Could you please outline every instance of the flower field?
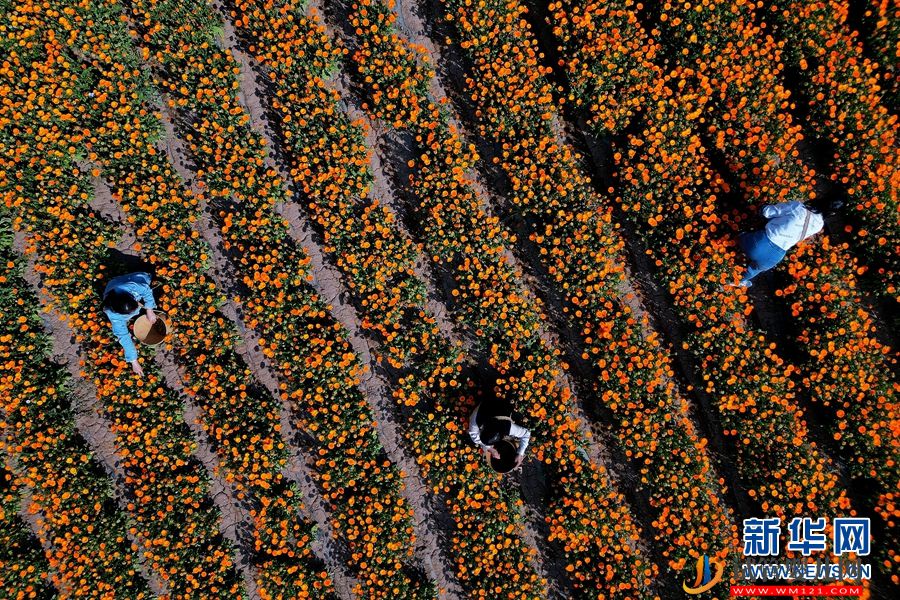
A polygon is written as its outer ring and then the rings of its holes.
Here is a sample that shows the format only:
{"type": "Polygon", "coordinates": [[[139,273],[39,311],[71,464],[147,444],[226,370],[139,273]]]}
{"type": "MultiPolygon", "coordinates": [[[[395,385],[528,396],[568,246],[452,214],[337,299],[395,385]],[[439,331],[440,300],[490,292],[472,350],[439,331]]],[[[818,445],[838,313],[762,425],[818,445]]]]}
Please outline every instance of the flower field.
{"type": "MultiPolygon", "coordinates": [[[[900,152],[897,111],[900,4],[890,1],[403,0],[0,0],[0,457],[0,598],[505,599],[676,599],[701,583],[703,556],[726,568],[699,598],[724,598],[741,578],[731,564],[746,553],[745,519],[780,518],[782,560],[807,560],[808,553],[786,545],[792,518],[825,516],[829,550],[838,516],[870,520],[871,552],[852,550],[848,558],[872,565],[860,597],[894,599],[900,589],[900,392],[896,347],[900,330],[900,152]],[[762,206],[823,198],[843,203],[818,234],[797,245],[749,287],[737,286],[746,263],[737,236],[763,227],[762,206]],[[101,304],[107,280],[134,271],[147,271],[168,334],[162,345],[137,344],[139,373],[125,359],[101,304]],[[504,399],[531,438],[520,469],[496,473],[467,433],[471,411],[493,395],[504,399]]],[[[823,546],[809,558],[837,561],[823,546]]]]}

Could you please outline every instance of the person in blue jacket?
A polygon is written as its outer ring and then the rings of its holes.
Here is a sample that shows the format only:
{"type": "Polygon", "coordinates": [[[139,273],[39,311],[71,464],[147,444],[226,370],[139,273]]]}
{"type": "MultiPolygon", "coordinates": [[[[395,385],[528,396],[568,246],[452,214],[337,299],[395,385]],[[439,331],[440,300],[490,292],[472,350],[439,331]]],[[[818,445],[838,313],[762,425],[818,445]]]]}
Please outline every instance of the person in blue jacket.
{"type": "Polygon", "coordinates": [[[138,361],[138,355],[128,327],[129,321],[138,315],[142,307],[146,310],[146,316],[152,325],[157,319],[154,310],[156,306],[151,287],[151,278],[149,274],[144,272],[136,272],[114,278],[108,282],[103,295],[103,308],[112,325],[112,330],[124,350],[125,360],[131,364],[133,370],[137,375],[142,376],[143,371],[138,361]]]}

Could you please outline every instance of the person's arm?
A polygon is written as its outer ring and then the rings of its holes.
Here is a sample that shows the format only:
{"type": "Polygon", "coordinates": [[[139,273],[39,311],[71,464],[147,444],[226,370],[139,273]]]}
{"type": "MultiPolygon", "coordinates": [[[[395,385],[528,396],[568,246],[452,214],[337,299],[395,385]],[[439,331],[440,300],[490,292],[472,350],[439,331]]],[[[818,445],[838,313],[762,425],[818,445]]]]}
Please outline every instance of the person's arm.
{"type": "Polygon", "coordinates": [[[135,274],[135,281],[138,286],[136,290],[143,301],[144,307],[151,310],[156,308],[155,300],[152,289],[150,286],[151,278],[148,273],[141,272],[135,274]]]}
{"type": "Polygon", "coordinates": [[[794,207],[795,202],[785,202],[777,204],[764,206],[761,213],[765,218],[769,219],[790,213],[794,207]]]}
{"type": "Polygon", "coordinates": [[[481,441],[479,428],[477,424],[477,416],[480,405],[478,406],[470,416],[468,433],[471,439],[484,454],[485,460],[490,460],[490,457],[499,458],[499,452],[492,446],[486,445],[481,441]]]}
{"type": "Polygon", "coordinates": [[[517,455],[520,457],[524,455],[530,440],[531,433],[529,429],[520,426],[512,422],[510,429],[510,436],[518,440],[519,444],[517,455]]]}
{"type": "Polygon", "coordinates": [[[473,442],[481,449],[485,448],[485,445],[481,442],[480,435],[480,431],[476,421],[478,410],[477,406],[476,409],[471,413],[469,423],[468,433],[473,442]]]}
{"type": "Polygon", "coordinates": [[[128,319],[108,311],[104,311],[111,323],[113,333],[124,350],[125,360],[130,363],[134,363],[137,359],[137,351],[133,342],[130,331],[128,327],[128,319]]]}

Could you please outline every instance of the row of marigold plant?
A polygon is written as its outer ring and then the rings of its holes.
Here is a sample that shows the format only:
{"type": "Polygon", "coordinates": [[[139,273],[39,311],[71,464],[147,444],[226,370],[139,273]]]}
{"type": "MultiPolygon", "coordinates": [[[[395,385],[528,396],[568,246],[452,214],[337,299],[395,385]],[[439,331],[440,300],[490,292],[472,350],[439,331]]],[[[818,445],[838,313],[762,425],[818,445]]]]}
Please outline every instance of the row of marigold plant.
{"type": "MultiPolygon", "coordinates": [[[[621,264],[613,253],[622,245],[614,239],[608,217],[595,220],[590,212],[559,203],[552,208],[553,215],[540,227],[541,235],[535,239],[544,258],[544,265],[557,281],[566,280],[567,311],[580,330],[586,347],[584,357],[596,366],[602,381],[597,392],[606,408],[616,414],[614,428],[624,454],[637,462],[643,484],[651,485],[651,503],[655,511],[653,526],[655,542],[663,542],[662,553],[673,569],[681,568],[698,546],[719,554],[735,539],[728,514],[718,495],[722,482],[716,481],[711,463],[687,416],[688,408],[682,397],[669,401],[674,389],[670,371],[655,335],[642,335],[647,324],[638,321],[625,302],[621,264]],[[696,523],[683,517],[687,505],[697,506],[701,496],[702,513],[719,515],[697,531],[696,523]],[[662,469],[670,472],[662,485],[651,477],[662,469]],[[598,251],[602,248],[613,248],[612,257],[598,251]],[[567,244],[566,252],[560,252],[563,238],[567,244]],[[567,269],[567,261],[579,266],[567,269]],[[573,246],[578,259],[572,261],[573,246]]],[[[441,147],[463,148],[462,137],[444,123],[446,118],[427,96],[428,83],[434,76],[421,51],[398,36],[394,16],[383,2],[356,3],[352,22],[361,36],[368,32],[355,56],[363,74],[385,91],[395,89],[402,81],[421,80],[415,95],[393,97],[406,111],[382,111],[378,117],[392,119],[399,127],[408,127],[430,144],[423,156],[425,179],[432,187],[471,167],[475,156],[458,150],[440,153],[441,147]],[[433,175],[426,167],[434,163],[433,175]]],[[[551,180],[560,181],[574,194],[585,193],[584,182],[572,177],[572,164],[566,148],[554,145],[548,152],[530,151],[526,144],[505,155],[502,165],[515,181],[516,191],[551,180]],[[512,154],[545,168],[564,170],[542,179],[513,169],[512,154]]],[[[529,112],[527,99],[519,98],[514,111],[497,115],[514,131],[520,131],[517,111],[529,112]]],[[[485,103],[504,96],[493,94],[469,82],[477,110],[485,103]]],[[[521,128],[531,132],[552,136],[542,118],[521,128]]],[[[572,575],[586,587],[591,586],[591,577],[575,568],[572,575]]],[[[482,135],[506,139],[507,131],[481,131],[482,135]]],[[[502,92],[521,90],[522,86],[503,88],[508,81],[497,81],[502,92]]],[[[415,191],[429,189],[422,185],[416,187],[416,174],[411,177],[415,191]]],[[[492,242],[501,249],[504,240],[492,242]]]]}
{"type": "MultiPolygon", "coordinates": [[[[695,340],[692,346],[701,351],[707,380],[727,388],[719,391],[712,387],[706,391],[720,397],[719,405],[728,421],[728,433],[743,438],[740,447],[742,473],[754,488],[750,493],[761,498],[763,509],[800,514],[807,501],[818,496],[820,484],[827,489],[820,495],[827,499],[847,503],[841,491],[835,489],[836,479],[818,450],[807,441],[803,421],[795,415],[795,408],[788,400],[777,397],[770,403],[765,392],[769,385],[776,385],[786,392],[791,385],[786,376],[776,373],[768,378],[766,366],[761,365],[742,379],[729,375],[720,383],[714,373],[726,373],[735,368],[730,365],[740,353],[732,354],[728,341],[742,325],[731,320],[735,313],[724,312],[723,321],[704,331],[706,338],[695,340]],[[806,494],[785,494],[776,481],[795,474],[797,458],[810,466],[792,485],[805,487],[806,494]],[[749,386],[759,386],[760,403],[766,404],[758,409],[743,398],[749,386]],[[785,461],[770,470],[768,456],[773,449],[773,455],[784,457],[785,461]],[[708,356],[714,339],[723,355],[717,357],[708,356]],[[752,412],[757,420],[745,418],[747,412],[752,412]],[[760,440],[767,442],[765,446],[758,446],[760,440]]],[[[544,122],[551,122],[556,118],[551,89],[546,79],[532,75],[539,70],[540,57],[523,16],[524,8],[516,3],[486,6],[484,15],[471,6],[461,5],[451,16],[465,36],[461,45],[474,56],[477,78],[468,79],[468,88],[477,90],[495,78],[502,81],[484,97],[495,101],[476,114],[479,121],[493,126],[480,128],[481,135],[497,138],[508,128],[512,114],[530,116],[529,128],[520,128],[526,132],[523,142],[507,134],[502,139],[510,139],[499,162],[512,164],[531,140],[527,134],[544,122]],[[511,90],[506,103],[496,102],[499,90],[511,90]],[[531,99],[534,107],[527,113],[521,109],[532,104],[522,101],[524,97],[531,99]],[[470,47],[487,47],[480,56],[470,47]],[[479,31],[478,24],[489,29],[489,33],[479,31]],[[531,87],[522,83],[532,79],[536,81],[531,87]],[[510,112],[505,114],[498,107],[506,106],[510,112]]],[[[708,317],[700,311],[709,303],[701,303],[696,289],[684,298],[689,319],[699,323],[708,317]]],[[[529,198],[545,198],[549,190],[535,186],[523,189],[519,203],[529,208],[529,198]]],[[[655,197],[653,186],[662,183],[648,172],[643,178],[644,188],[638,197],[648,199],[655,197]]],[[[514,189],[523,179],[520,170],[511,169],[514,189]]],[[[765,347],[765,339],[758,336],[751,338],[750,346],[765,347]]],[[[689,228],[674,232],[676,239],[685,237],[689,228]]],[[[776,356],[759,354],[759,358],[766,357],[780,363],[776,356]]],[[[570,202],[569,194],[559,194],[564,198],[560,202],[570,202]]],[[[692,213],[701,215],[712,212],[707,209],[692,213]]],[[[551,179],[557,184],[565,178],[557,176],[551,179]]],[[[687,277],[692,274],[683,271],[678,276],[687,277]]],[[[697,271],[697,264],[690,263],[691,270],[697,271]]]]}
{"type": "MultiPolygon", "coordinates": [[[[687,92],[691,72],[674,71],[668,75],[669,87],[660,84],[664,71],[649,61],[644,61],[643,66],[618,79],[616,92],[627,98],[637,97],[636,105],[653,107],[640,116],[646,129],[639,135],[634,135],[616,156],[625,190],[637,185],[637,190],[625,195],[622,206],[626,216],[631,214],[652,253],[658,256],[657,264],[677,273],[686,268],[690,257],[685,253],[666,258],[666,247],[682,247],[690,240],[700,244],[711,233],[721,241],[730,237],[728,211],[715,201],[715,195],[728,189],[712,173],[707,159],[703,156],[698,133],[700,115],[711,111],[705,106],[710,97],[687,92]],[[666,225],[674,219],[671,202],[656,202],[654,198],[667,196],[652,189],[668,179],[684,187],[683,196],[695,200],[684,207],[685,217],[693,219],[666,225]],[[706,205],[697,203],[708,197],[706,205]],[[677,89],[673,97],[670,87],[677,89]]],[[[603,85],[616,77],[601,57],[615,51],[635,55],[629,60],[639,63],[643,48],[653,48],[655,43],[640,26],[629,1],[598,9],[593,3],[575,3],[554,4],[551,23],[560,42],[560,52],[573,66],[568,74],[574,92],[584,106],[610,92],[603,85]],[[605,19],[606,11],[613,11],[622,21],[611,27],[615,21],[605,19]],[[627,45],[618,44],[619,35],[628,40],[627,45]]],[[[818,282],[828,295],[830,289],[840,289],[844,298],[853,292],[852,275],[841,269],[841,261],[833,273],[851,283],[845,286],[820,278],[818,282]]],[[[883,415],[872,418],[870,412],[879,402],[854,410],[854,416],[881,427],[886,425],[883,415]]],[[[873,459],[886,450],[884,444],[863,454],[873,459]]],[[[734,275],[720,269],[715,278],[729,280],[734,275]]],[[[802,304],[810,311],[818,306],[813,299],[802,304]]],[[[632,115],[615,115],[619,123],[626,123],[632,115]]],[[[820,374],[827,370],[818,365],[811,372],[820,374]]],[[[839,429],[846,429],[846,421],[839,419],[839,429]]],[[[608,133],[621,133],[621,129],[610,128],[608,133]]],[[[845,348],[861,347],[848,341],[845,348]]],[[[595,119],[592,124],[599,130],[600,123],[595,119]]],[[[597,117],[601,114],[591,109],[590,114],[597,117]]],[[[862,345],[874,343],[868,337],[862,345]]]]}
{"type": "MultiPolygon", "coordinates": [[[[808,355],[795,377],[808,397],[824,406],[835,429],[831,433],[846,461],[852,476],[875,481],[874,504],[890,528],[893,518],[888,516],[898,482],[897,462],[900,443],[892,439],[900,424],[900,414],[894,398],[898,388],[890,372],[894,363],[890,349],[880,342],[857,285],[858,264],[847,253],[847,244],[834,244],[820,235],[821,242],[807,243],[788,260],[789,285],[778,293],[785,296],[798,323],[798,342],[808,355]]],[[[671,18],[667,36],[704,57],[690,56],[696,78],[710,78],[710,84],[697,86],[698,93],[710,102],[704,113],[710,120],[709,132],[729,132],[717,145],[735,174],[746,175],[770,153],[774,153],[776,170],[785,174],[773,184],[770,193],[761,193],[756,187],[743,188],[749,210],[758,210],[762,204],[789,197],[813,182],[813,173],[799,156],[798,143],[803,139],[785,108],[789,94],[778,82],[782,44],[774,42],[770,36],[762,45],[763,32],[746,4],[729,7],[704,6],[702,10],[681,3],[664,12],[671,18]],[[740,100],[749,97],[771,98],[767,103],[740,100]],[[750,131],[734,127],[734,123],[750,124],[750,131]]]]}
{"type": "Polygon", "coordinates": [[[773,345],[746,320],[749,312],[747,298],[722,286],[733,280],[736,260],[729,223],[718,216],[724,210],[717,201],[726,188],[706,161],[701,140],[690,126],[690,116],[703,102],[671,84],[655,93],[642,131],[629,139],[619,152],[620,202],[625,215],[640,229],[649,254],[667,281],[678,315],[690,325],[683,348],[692,354],[703,374],[705,392],[714,399],[725,435],[737,457],[738,472],[743,486],[754,502],[753,514],[777,515],[784,521],[813,512],[856,515],[830,460],[813,441],[803,413],[798,406],[791,376],[797,369],[778,356],[773,345]]]}
{"type": "Polygon", "coordinates": [[[0,425],[7,434],[1,445],[17,484],[28,490],[30,512],[35,515],[38,525],[37,535],[43,546],[50,571],[50,583],[63,593],[84,597],[115,594],[124,598],[150,598],[148,582],[138,573],[137,550],[128,537],[129,522],[119,507],[109,478],[76,428],[70,392],[72,383],[63,366],[52,361],[49,335],[43,330],[38,301],[23,277],[24,261],[12,252],[12,220],[0,211],[0,375],[0,391],[7,400],[0,425]]]}
{"type": "MultiPolygon", "coordinates": [[[[884,435],[897,414],[887,397],[892,387],[890,376],[890,349],[881,345],[857,284],[858,265],[845,251],[847,245],[826,243],[827,247],[818,245],[808,248],[802,262],[792,254],[789,271],[793,281],[785,291],[792,297],[794,314],[801,323],[800,341],[814,360],[802,379],[811,394],[828,406],[838,396],[848,417],[838,419],[845,429],[848,423],[861,422],[867,429],[838,437],[855,462],[875,463],[886,476],[891,470],[883,467],[892,450],[884,435]],[[828,380],[823,365],[836,374],[833,382],[828,380]],[[803,264],[819,264],[817,269],[803,268],[803,264]]],[[[712,15],[684,7],[672,7],[672,21],[682,17],[683,23],[669,28],[673,39],[687,43],[691,35],[703,46],[704,55],[715,56],[716,65],[698,61],[696,76],[710,76],[710,84],[699,86],[703,93],[715,99],[711,90],[724,90],[727,108],[718,104],[706,113],[712,122],[708,129],[718,137],[717,148],[724,153],[734,173],[746,180],[745,173],[752,173],[770,152],[775,154],[776,171],[785,173],[765,192],[755,187],[745,189],[750,210],[758,210],[762,204],[794,196],[812,184],[813,173],[798,156],[798,144],[803,138],[792,124],[791,115],[782,109],[788,101],[788,92],[778,83],[780,48],[770,41],[764,49],[754,41],[763,35],[751,16],[735,9],[709,8],[712,15]],[[778,99],[767,103],[738,101],[749,96],[778,99]],[[734,126],[739,123],[752,124],[752,132],[734,126]],[[748,48],[747,56],[735,49],[748,48]]]]}
{"type": "MultiPolygon", "coordinates": [[[[848,5],[834,0],[797,1],[793,0],[777,0],[765,6],[751,6],[785,42],[783,59],[787,65],[798,72],[797,85],[807,103],[809,128],[817,138],[826,140],[834,148],[831,179],[840,183],[850,199],[848,206],[856,219],[855,244],[870,261],[877,280],[893,308],[900,299],[900,198],[900,144],[896,108],[885,102],[885,84],[877,63],[865,56],[861,42],[848,23],[848,5]]],[[[893,57],[886,56],[888,69],[897,67],[896,36],[893,57]]]]}
{"type": "Polygon", "coordinates": [[[347,544],[360,581],[357,592],[368,597],[426,597],[434,594],[433,586],[405,566],[412,555],[414,541],[411,509],[402,497],[402,473],[389,463],[375,431],[371,410],[359,386],[361,367],[340,326],[328,317],[326,306],[307,282],[309,258],[292,242],[287,221],[275,213],[275,206],[286,199],[284,183],[267,163],[263,138],[250,127],[248,114],[237,98],[239,67],[230,52],[218,48],[216,36],[221,24],[213,8],[204,2],[189,6],[177,2],[134,0],[127,5],[137,25],[144,56],[154,67],[170,108],[177,112],[176,129],[183,135],[212,204],[211,209],[240,284],[237,296],[241,298],[245,324],[261,336],[260,344],[279,374],[281,398],[294,410],[296,428],[314,436],[314,468],[310,474],[321,488],[335,536],[347,544]]]}
{"type": "Polygon", "coordinates": [[[0,466],[0,568],[0,583],[12,599],[19,600],[41,599],[53,596],[53,589],[49,581],[50,567],[37,538],[19,513],[23,495],[23,491],[14,474],[4,466],[0,466]]]}
{"type": "Polygon", "coordinates": [[[76,106],[81,112],[87,158],[98,165],[97,173],[109,182],[113,195],[140,243],[134,250],[142,252],[162,283],[161,309],[174,333],[166,343],[178,367],[178,383],[200,411],[198,420],[219,460],[216,473],[228,486],[236,502],[243,508],[249,531],[245,546],[259,593],[265,597],[328,596],[332,583],[311,550],[315,527],[304,515],[297,486],[284,475],[289,453],[281,434],[281,402],[262,388],[236,349],[240,339],[235,327],[218,309],[223,300],[208,272],[211,251],[194,225],[200,216],[202,198],[183,188],[164,151],[157,146],[163,125],[146,100],[156,95],[148,74],[141,69],[119,4],[100,1],[66,6],[66,19],[57,22],[62,34],[82,47],[93,49],[74,66],[80,82],[96,92],[76,106]]]}
{"type": "Polygon", "coordinates": [[[532,566],[534,550],[522,541],[521,499],[507,486],[500,486],[498,476],[480,465],[476,451],[460,439],[465,433],[465,421],[473,406],[473,393],[464,382],[458,349],[440,330],[428,308],[424,284],[414,271],[420,250],[407,236],[393,213],[371,195],[372,177],[363,123],[351,120],[339,103],[339,94],[327,80],[343,53],[330,41],[316,13],[306,14],[303,2],[281,2],[274,5],[238,1],[233,19],[274,90],[271,107],[291,174],[306,196],[304,206],[324,236],[324,249],[341,272],[354,299],[364,330],[377,341],[380,360],[393,371],[391,392],[407,444],[432,492],[442,498],[455,524],[447,549],[456,575],[466,592],[476,597],[515,594],[525,597],[541,597],[543,585],[532,566]]]}
{"type": "MultiPolygon", "coordinates": [[[[449,274],[455,283],[452,296],[459,320],[483,343],[489,357],[502,370],[525,369],[525,377],[513,386],[526,421],[536,430],[538,457],[544,461],[553,493],[561,499],[550,503],[546,517],[550,530],[550,540],[564,549],[566,569],[574,588],[590,595],[600,588],[612,596],[648,593],[658,568],[648,560],[645,549],[636,544],[640,535],[637,525],[629,522],[627,504],[615,513],[615,504],[624,502],[605,475],[605,470],[579,451],[588,441],[568,415],[576,413],[575,400],[566,386],[556,381],[563,368],[557,348],[541,338],[541,331],[548,328],[541,305],[524,284],[520,273],[505,255],[517,239],[483,208],[487,201],[467,174],[474,166],[478,155],[450,122],[448,112],[428,93],[436,77],[422,49],[399,36],[390,3],[358,1],[351,4],[350,24],[355,28],[353,63],[368,92],[366,108],[371,115],[413,135],[416,142],[407,191],[425,247],[438,269],[449,274]],[[584,523],[583,518],[600,510],[609,511],[607,517],[584,523]],[[617,532],[609,526],[611,519],[622,520],[617,532]],[[633,546],[630,561],[619,558],[633,546]]],[[[635,438],[625,452],[642,453],[650,449],[652,432],[637,434],[644,427],[643,416],[630,415],[621,420],[634,425],[635,438]]],[[[617,315],[619,326],[627,327],[628,315],[617,315]]],[[[618,383],[626,369],[610,375],[618,383]]],[[[725,524],[728,517],[714,509],[725,524]]],[[[615,317],[604,325],[614,328],[615,317]]],[[[668,437],[660,445],[669,445],[668,437]]]]}
{"type": "MultiPolygon", "coordinates": [[[[737,3],[723,7],[707,3],[679,3],[665,4],[660,15],[660,27],[666,31],[670,51],[676,53],[681,64],[694,70],[688,76],[692,88],[713,99],[705,132],[725,158],[726,164],[754,209],[761,203],[810,198],[815,195],[815,173],[801,157],[800,150],[803,136],[791,113],[796,108],[790,99],[790,93],[780,81],[784,74],[782,54],[791,48],[766,33],[765,24],[756,22],[752,3],[737,3]]],[[[887,287],[888,294],[893,294],[891,258],[881,258],[881,265],[887,265],[874,280],[877,287],[887,287]]],[[[855,250],[866,255],[866,249],[886,243],[891,248],[891,234],[875,243],[871,240],[857,240],[855,250]]],[[[889,203],[875,199],[878,219],[891,221],[889,203]]],[[[831,285],[839,284],[846,290],[852,290],[856,283],[856,275],[850,280],[831,279],[831,285]]],[[[830,254],[840,257],[843,264],[852,261],[843,248],[835,245],[830,254]]],[[[885,228],[867,222],[873,218],[863,215],[864,226],[868,224],[879,231],[885,228]]],[[[883,184],[894,176],[882,172],[883,184]]],[[[896,247],[886,254],[893,258],[896,247]]],[[[869,357],[878,362],[877,352],[869,357]]],[[[820,346],[820,352],[827,352],[827,346],[820,346]]],[[[827,131],[828,123],[819,128],[827,131]]],[[[858,231],[866,236],[865,228],[858,231]]]]}
{"type": "Polygon", "coordinates": [[[17,122],[15,145],[3,143],[3,173],[18,173],[17,180],[3,179],[3,201],[15,217],[14,226],[28,235],[27,253],[34,256],[35,267],[55,309],[65,317],[84,353],[83,376],[95,384],[98,400],[115,436],[116,455],[122,469],[127,497],[126,512],[133,522],[128,530],[138,543],[148,570],[158,577],[168,595],[185,596],[197,593],[236,595],[242,590],[232,560],[232,548],[218,533],[219,513],[210,500],[208,479],[192,457],[195,444],[182,417],[182,398],[163,386],[157,371],[149,366],[143,379],[131,377],[114,344],[92,286],[107,277],[100,264],[118,237],[114,227],[96,218],[90,205],[93,194],[88,176],[74,162],[83,152],[83,132],[76,127],[81,117],[72,102],[86,92],[80,85],[73,67],[47,21],[61,17],[54,9],[20,2],[10,14],[4,37],[12,48],[2,76],[9,92],[3,96],[4,119],[17,122]]]}
{"type": "MultiPolygon", "coordinates": [[[[46,551],[42,551],[42,544],[20,513],[28,482],[21,475],[15,440],[0,443],[0,562],[0,586],[12,599],[20,600],[52,596],[52,581],[55,574],[60,573],[60,581],[72,576],[65,568],[53,569],[46,551]]],[[[13,234],[9,217],[0,209],[0,313],[4,325],[0,338],[0,386],[10,400],[4,407],[4,418],[0,425],[7,435],[15,434],[10,428],[19,424],[7,416],[17,408],[14,404],[18,398],[10,393],[15,381],[29,381],[30,365],[20,359],[18,348],[29,348],[28,344],[16,345],[15,333],[19,327],[24,327],[26,332],[30,330],[28,319],[34,312],[33,306],[25,304],[29,294],[20,294],[18,288],[27,285],[21,280],[22,261],[12,253],[13,234]]],[[[61,439],[53,434],[56,423],[65,423],[65,418],[58,418],[55,412],[43,421],[52,424],[46,437],[51,440],[61,439]]],[[[37,402],[26,395],[25,399],[40,405],[40,397],[37,402]]],[[[52,391],[50,395],[54,400],[58,397],[52,391]]],[[[46,376],[37,376],[38,382],[46,376]]],[[[51,385],[58,382],[51,379],[51,385]]],[[[71,460],[71,454],[64,455],[71,460]]]]}
{"type": "Polygon", "coordinates": [[[900,80],[897,75],[900,70],[900,3],[896,0],[867,0],[862,20],[866,30],[861,40],[879,65],[883,78],[882,86],[883,90],[882,103],[890,110],[896,111],[900,104],[900,80]]]}

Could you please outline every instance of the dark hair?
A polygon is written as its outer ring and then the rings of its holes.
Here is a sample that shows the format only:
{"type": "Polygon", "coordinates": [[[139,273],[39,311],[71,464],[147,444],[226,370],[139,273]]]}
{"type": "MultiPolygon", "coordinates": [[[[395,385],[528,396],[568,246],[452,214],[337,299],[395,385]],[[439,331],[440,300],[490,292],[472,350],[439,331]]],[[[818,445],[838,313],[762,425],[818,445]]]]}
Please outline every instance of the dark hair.
{"type": "Polygon", "coordinates": [[[493,445],[509,434],[511,427],[511,421],[492,417],[486,421],[481,428],[479,433],[482,443],[486,445],[493,445]]]}
{"type": "Polygon", "coordinates": [[[129,314],[135,311],[138,307],[138,302],[130,293],[114,289],[108,292],[104,297],[103,302],[104,309],[121,314],[129,314]]]}
{"type": "Polygon", "coordinates": [[[843,207],[843,202],[837,199],[829,200],[823,197],[820,197],[805,203],[806,208],[815,213],[826,217],[830,217],[836,214],[839,209],[843,207]]]}

